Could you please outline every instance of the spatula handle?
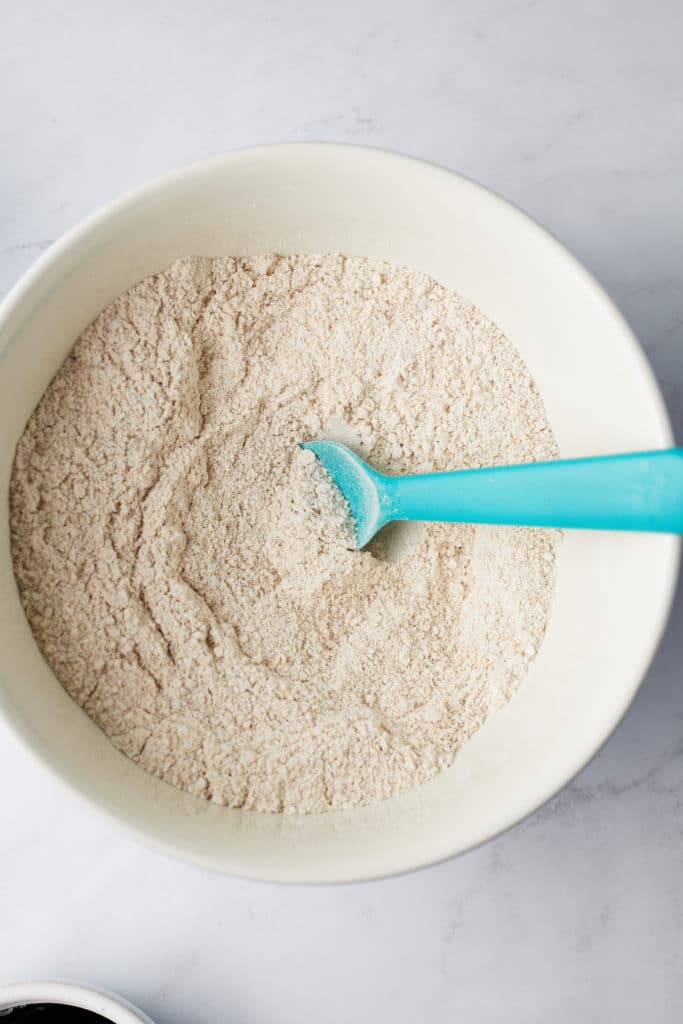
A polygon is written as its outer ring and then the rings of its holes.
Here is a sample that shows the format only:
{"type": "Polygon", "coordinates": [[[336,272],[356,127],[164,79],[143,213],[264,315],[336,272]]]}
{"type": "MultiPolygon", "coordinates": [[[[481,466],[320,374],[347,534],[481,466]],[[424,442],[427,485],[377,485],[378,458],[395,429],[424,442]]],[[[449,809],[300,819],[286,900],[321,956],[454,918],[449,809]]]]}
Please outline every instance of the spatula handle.
{"type": "Polygon", "coordinates": [[[683,447],[665,450],[440,473],[389,478],[394,518],[534,526],[683,533],[683,447]]]}

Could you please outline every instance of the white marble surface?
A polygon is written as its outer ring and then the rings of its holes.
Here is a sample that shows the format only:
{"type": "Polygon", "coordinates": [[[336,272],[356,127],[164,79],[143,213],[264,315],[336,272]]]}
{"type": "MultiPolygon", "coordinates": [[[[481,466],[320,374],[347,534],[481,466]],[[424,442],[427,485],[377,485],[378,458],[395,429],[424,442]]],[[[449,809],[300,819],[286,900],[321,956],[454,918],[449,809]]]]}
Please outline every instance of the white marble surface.
{"type": "MultiPolygon", "coordinates": [[[[409,152],[461,170],[504,194],[542,221],[576,252],[613,294],[643,340],[667,398],[679,440],[683,440],[683,67],[680,57],[683,10],[675,0],[577,2],[352,0],[333,6],[311,0],[24,1],[0,7],[0,138],[0,291],[4,292],[47,244],[94,207],[137,182],[180,163],[228,148],[273,140],[328,139],[368,143],[409,152]]],[[[678,1019],[683,989],[683,603],[680,594],[670,627],[640,696],[614,738],[576,781],[533,818],[484,848],[437,868],[385,882],[329,889],[281,888],[211,876],[139,848],[91,816],[32,764],[0,725],[0,981],[36,975],[65,975],[111,987],[142,1005],[160,1024],[362,1022],[465,1021],[469,1024],[634,1022],[678,1019]]]]}

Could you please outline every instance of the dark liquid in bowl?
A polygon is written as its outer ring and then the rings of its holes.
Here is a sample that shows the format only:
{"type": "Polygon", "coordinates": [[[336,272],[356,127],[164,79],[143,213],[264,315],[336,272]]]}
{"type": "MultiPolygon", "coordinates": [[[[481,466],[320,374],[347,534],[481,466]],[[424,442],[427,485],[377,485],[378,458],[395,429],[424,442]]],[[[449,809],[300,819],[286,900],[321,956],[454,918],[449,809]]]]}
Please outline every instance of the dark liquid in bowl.
{"type": "Polygon", "coordinates": [[[8,1010],[0,1010],[0,1024],[28,1021],[32,1024],[107,1024],[108,1019],[88,1010],[62,1004],[42,1003],[18,1006],[8,1010]]]}

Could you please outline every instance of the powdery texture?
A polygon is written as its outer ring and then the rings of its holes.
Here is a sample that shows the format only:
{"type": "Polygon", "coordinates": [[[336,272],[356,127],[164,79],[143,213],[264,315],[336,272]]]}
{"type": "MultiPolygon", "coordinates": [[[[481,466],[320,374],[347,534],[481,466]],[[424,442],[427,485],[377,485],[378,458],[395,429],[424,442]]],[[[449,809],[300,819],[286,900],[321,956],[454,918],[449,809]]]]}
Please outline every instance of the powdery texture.
{"type": "Polygon", "coordinates": [[[323,436],[349,443],[383,472],[404,473],[533,460],[558,455],[541,400],[518,353],[482,312],[422,274],[356,258],[264,255],[249,259],[184,259],[115,300],[86,330],[47,390],[18,444],[11,485],[11,538],[16,575],[28,618],[44,656],[66,689],[124,753],[169,783],[219,803],[271,812],[316,812],[356,806],[404,792],[444,769],[491,709],[503,705],[521,681],[544,636],[552,594],[556,535],[547,531],[440,524],[388,526],[365,552],[350,550],[341,508],[312,455],[297,448],[300,441],[323,436]]]}

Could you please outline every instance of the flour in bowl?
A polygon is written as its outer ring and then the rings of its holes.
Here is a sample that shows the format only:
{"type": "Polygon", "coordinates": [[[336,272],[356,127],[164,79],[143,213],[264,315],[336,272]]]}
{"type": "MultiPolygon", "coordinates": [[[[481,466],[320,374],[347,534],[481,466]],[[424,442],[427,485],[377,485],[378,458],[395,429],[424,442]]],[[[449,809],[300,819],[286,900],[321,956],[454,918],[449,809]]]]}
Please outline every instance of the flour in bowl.
{"type": "Polygon", "coordinates": [[[251,259],[183,259],[119,297],[85,330],[34,412],[17,447],[11,483],[11,541],[16,575],[26,614],[42,652],[63,686],[125,754],[171,784],[222,804],[268,812],[315,812],[354,807],[405,792],[445,768],[490,711],[504,704],[523,678],[543,639],[553,592],[556,534],[550,531],[451,524],[394,524],[380,533],[367,551],[354,551],[343,506],[312,454],[298,448],[301,441],[324,437],[347,443],[382,472],[409,473],[545,459],[559,454],[539,394],[516,349],[479,310],[423,274],[358,258],[262,255],[251,259]]]}

